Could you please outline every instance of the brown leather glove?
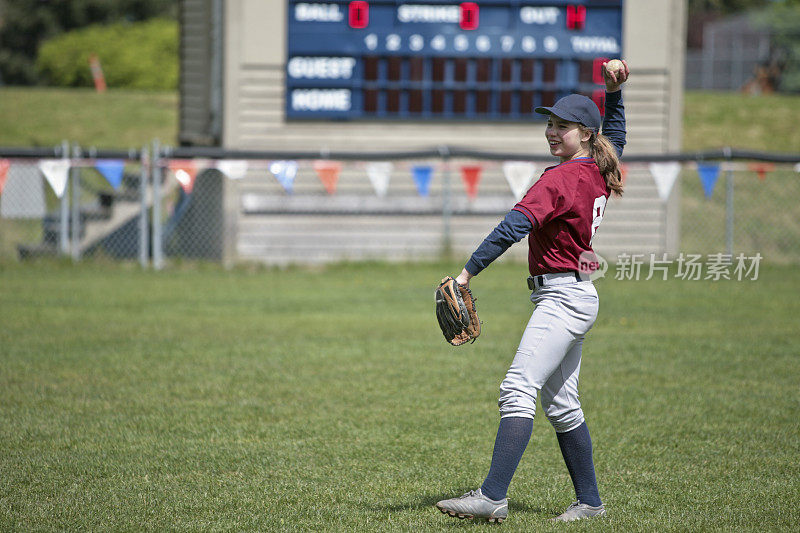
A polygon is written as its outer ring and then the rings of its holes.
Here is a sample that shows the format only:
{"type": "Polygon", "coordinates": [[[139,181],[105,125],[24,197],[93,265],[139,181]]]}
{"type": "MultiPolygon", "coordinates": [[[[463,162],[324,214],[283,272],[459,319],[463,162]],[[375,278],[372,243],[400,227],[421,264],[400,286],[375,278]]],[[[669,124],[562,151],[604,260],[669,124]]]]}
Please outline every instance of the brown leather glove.
{"type": "Polygon", "coordinates": [[[480,335],[481,323],[478,316],[474,297],[469,289],[457,283],[453,277],[448,276],[442,279],[435,292],[436,314],[439,325],[446,340],[455,347],[474,340],[480,335]]]}

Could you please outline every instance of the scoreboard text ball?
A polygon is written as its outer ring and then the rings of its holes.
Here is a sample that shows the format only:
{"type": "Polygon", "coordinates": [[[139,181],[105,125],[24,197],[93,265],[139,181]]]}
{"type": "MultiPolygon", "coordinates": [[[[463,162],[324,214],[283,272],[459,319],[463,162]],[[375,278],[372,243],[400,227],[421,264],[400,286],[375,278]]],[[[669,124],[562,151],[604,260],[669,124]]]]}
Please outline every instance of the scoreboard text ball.
{"type": "Polygon", "coordinates": [[[604,91],[601,63],[622,54],[622,0],[547,1],[527,0],[481,0],[476,2],[377,0],[330,0],[323,2],[289,0],[286,81],[286,115],[288,119],[403,120],[529,120],[543,117],[532,112],[535,106],[550,106],[560,97],[576,91],[594,99],[602,110],[604,91]]]}

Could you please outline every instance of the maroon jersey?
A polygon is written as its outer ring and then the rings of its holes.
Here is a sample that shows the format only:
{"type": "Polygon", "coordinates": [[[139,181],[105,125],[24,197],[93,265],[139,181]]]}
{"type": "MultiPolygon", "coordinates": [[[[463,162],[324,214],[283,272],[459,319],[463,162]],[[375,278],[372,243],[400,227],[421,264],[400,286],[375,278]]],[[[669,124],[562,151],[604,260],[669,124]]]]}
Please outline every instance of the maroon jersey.
{"type": "Polygon", "coordinates": [[[591,246],[592,239],[602,219],[610,192],[593,158],[577,158],[546,169],[540,178],[528,191],[525,196],[513,209],[521,212],[530,219],[534,227],[528,237],[529,249],[529,271],[532,276],[548,273],[587,270],[586,264],[581,265],[581,254],[585,262],[588,253],[594,255],[591,246]]]}

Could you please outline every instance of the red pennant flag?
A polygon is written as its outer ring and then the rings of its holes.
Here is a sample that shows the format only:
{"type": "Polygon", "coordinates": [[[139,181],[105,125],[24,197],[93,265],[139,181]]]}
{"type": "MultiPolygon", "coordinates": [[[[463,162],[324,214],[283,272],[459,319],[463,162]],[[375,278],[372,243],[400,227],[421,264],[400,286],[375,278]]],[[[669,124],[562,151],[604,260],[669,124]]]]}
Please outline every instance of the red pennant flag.
{"type": "Polygon", "coordinates": [[[10,167],[10,161],[6,159],[0,159],[0,194],[2,194],[3,189],[6,182],[7,178],[8,171],[10,167]]]}
{"type": "Polygon", "coordinates": [[[627,177],[628,171],[628,166],[625,164],[621,163],[620,166],[620,172],[621,176],[622,184],[625,185],[627,177]]]}
{"type": "Polygon", "coordinates": [[[197,168],[193,160],[171,160],[169,164],[169,168],[174,174],[186,194],[191,194],[197,174],[197,168]]]}
{"type": "Polygon", "coordinates": [[[319,160],[313,162],[313,167],[323,185],[329,194],[334,194],[335,192],[342,166],[340,162],[319,160]]]}
{"type": "Polygon", "coordinates": [[[466,165],[461,167],[462,175],[462,179],[464,183],[467,194],[470,200],[474,200],[477,196],[477,191],[481,176],[482,167],[479,165],[466,165]]]}
{"type": "Polygon", "coordinates": [[[775,163],[748,163],[748,169],[752,171],[757,173],[759,180],[764,181],[768,172],[774,171],[775,167],[775,163]]]}

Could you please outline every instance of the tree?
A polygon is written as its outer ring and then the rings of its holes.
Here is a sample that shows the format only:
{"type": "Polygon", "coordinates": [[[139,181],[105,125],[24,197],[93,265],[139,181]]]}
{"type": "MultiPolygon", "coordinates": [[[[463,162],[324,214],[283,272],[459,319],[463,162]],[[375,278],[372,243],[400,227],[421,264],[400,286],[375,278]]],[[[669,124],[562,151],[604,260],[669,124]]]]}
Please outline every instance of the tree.
{"type": "Polygon", "coordinates": [[[770,29],[772,36],[772,53],[771,62],[780,72],[778,83],[778,89],[783,92],[800,92],[800,0],[788,0],[781,2],[775,2],[759,17],[760,21],[770,29]]]}
{"type": "Polygon", "coordinates": [[[0,29],[0,78],[4,83],[25,85],[35,83],[36,75],[34,64],[40,43],[65,31],[98,23],[108,23],[122,20],[139,21],[158,16],[176,17],[177,0],[15,0],[5,2],[2,25],[0,29]]]}
{"type": "Polygon", "coordinates": [[[757,8],[770,4],[774,0],[689,0],[688,5],[689,13],[707,13],[709,12],[721,14],[728,14],[751,10],[757,8]]]}

